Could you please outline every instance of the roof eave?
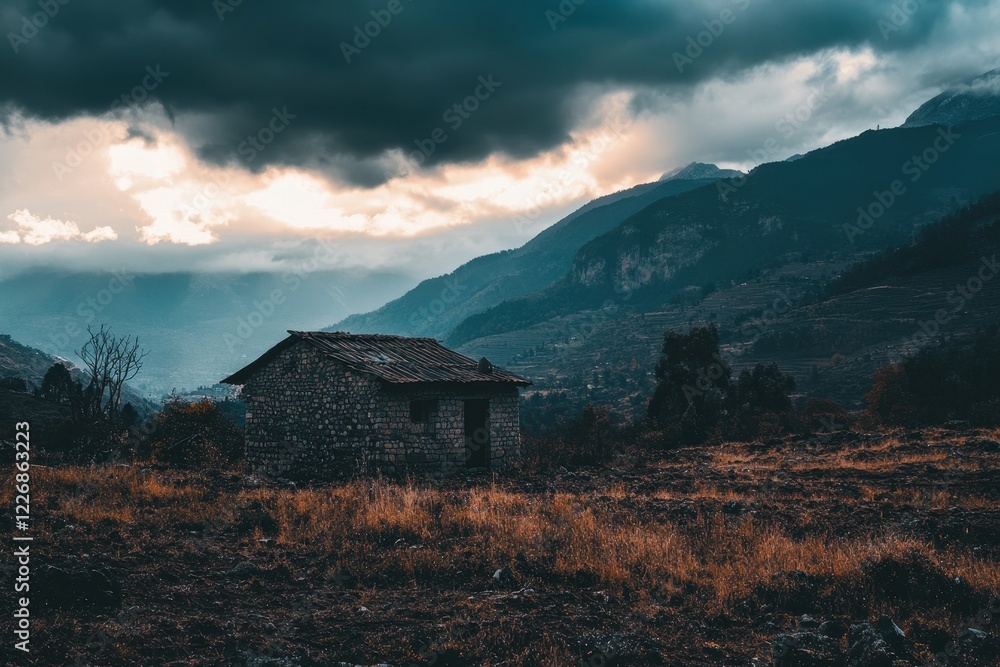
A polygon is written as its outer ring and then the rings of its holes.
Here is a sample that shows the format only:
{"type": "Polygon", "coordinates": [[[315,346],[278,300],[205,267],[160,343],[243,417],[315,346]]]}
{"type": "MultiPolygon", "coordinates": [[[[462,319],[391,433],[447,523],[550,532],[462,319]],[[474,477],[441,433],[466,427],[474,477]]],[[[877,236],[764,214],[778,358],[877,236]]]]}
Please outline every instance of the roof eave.
{"type": "MultiPolygon", "coordinates": [[[[510,385],[516,387],[525,387],[533,385],[529,380],[503,371],[504,377],[490,377],[484,374],[481,378],[429,379],[389,377],[375,369],[357,363],[353,360],[341,358],[317,343],[310,332],[288,330],[289,336],[270,348],[249,364],[222,380],[223,384],[238,385],[244,384],[276,355],[298,341],[308,342],[319,348],[321,352],[345,365],[353,371],[370,375],[390,385],[403,386],[411,386],[415,384],[443,384],[477,386],[475,385],[510,385]]],[[[431,342],[445,349],[438,341],[428,338],[414,338],[413,340],[431,342]]],[[[467,358],[470,363],[475,363],[472,359],[449,350],[452,354],[467,358]]],[[[498,366],[496,370],[501,370],[498,366]]]]}

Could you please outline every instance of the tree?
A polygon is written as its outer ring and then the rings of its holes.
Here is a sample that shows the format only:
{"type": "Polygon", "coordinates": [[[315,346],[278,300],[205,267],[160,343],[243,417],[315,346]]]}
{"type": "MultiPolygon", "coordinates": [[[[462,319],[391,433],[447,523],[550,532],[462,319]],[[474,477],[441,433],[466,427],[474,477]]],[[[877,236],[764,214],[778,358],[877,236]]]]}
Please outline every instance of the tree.
{"type": "Polygon", "coordinates": [[[1000,332],[992,328],[972,342],[948,342],[923,349],[899,363],[882,367],[875,374],[872,388],[865,398],[869,416],[879,423],[909,426],[938,424],[957,419],[967,419],[979,426],[993,426],[1000,423],[1000,390],[995,379],[1000,375],[1000,332]]]}
{"type": "Polygon", "coordinates": [[[41,391],[41,397],[63,404],[69,404],[73,396],[77,384],[73,379],[69,371],[63,363],[57,363],[48,369],[42,380],[41,391]]]}
{"type": "Polygon", "coordinates": [[[68,368],[63,363],[56,363],[45,373],[39,393],[42,397],[70,407],[71,413],[71,422],[77,425],[88,424],[93,421],[93,415],[89,414],[89,407],[94,389],[90,386],[85,390],[80,381],[73,378],[68,368]]]}
{"type": "Polygon", "coordinates": [[[754,413],[771,412],[781,414],[790,412],[792,408],[790,394],[795,389],[795,381],[792,376],[781,373],[776,363],[756,365],[752,370],[744,369],[740,374],[736,389],[736,406],[738,410],[754,413]]]}
{"type": "Polygon", "coordinates": [[[751,369],[743,369],[732,389],[729,413],[727,422],[724,426],[724,433],[728,438],[747,439],[776,436],[790,427],[792,420],[792,404],[790,395],[796,385],[792,376],[781,373],[776,363],[769,364],[758,364],[751,369]]]}
{"type": "Polygon", "coordinates": [[[822,431],[828,433],[841,429],[849,423],[850,417],[845,408],[832,399],[811,397],[806,400],[802,414],[805,425],[810,431],[822,431]]]}
{"type": "Polygon", "coordinates": [[[122,408],[120,414],[122,425],[130,428],[138,424],[140,417],[139,413],[131,403],[126,403],[122,408]]]}
{"type": "Polygon", "coordinates": [[[873,416],[877,422],[894,425],[898,424],[911,425],[916,423],[917,408],[913,399],[909,381],[903,364],[893,363],[880,367],[874,374],[872,387],[865,397],[865,401],[869,414],[873,416]]]}
{"type": "Polygon", "coordinates": [[[236,462],[242,457],[244,444],[243,433],[215,402],[208,398],[193,404],[176,397],[167,401],[162,412],[156,416],[151,437],[152,454],[155,460],[183,467],[191,467],[208,464],[223,464],[236,462]]]}
{"type": "Polygon", "coordinates": [[[140,349],[138,337],[126,336],[118,337],[103,325],[95,332],[88,326],[89,339],[78,353],[85,364],[90,380],[83,392],[84,414],[91,419],[114,419],[119,416],[123,386],[137,375],[142,366],[143,359],[148,355],[148,351],[140,349]]]}
{"type": "Polygon", "coordinates": [[[730,367],[720,354],[718,328],[711,326],[691,329],[686,335],[668,331],[664,338],[663,355],[656,368],[656,376],[659,382],[648,404],[648,416],[653,426],[663,432],[667,444],[697,444],[716,436],[747,438],[779,432],[788,427],[792,410],[790,394],[795,388],[794,378],[781,373],[776,364],[759,365],[741,372],[737,381],[732,380],[730,367]]]}
{"type": "Polygon", "coordinates": [[[664,337],[663,354],[656,367],[655,374],[659,382],[648,404],[648,417],[654,426],[666,432],[680,428],[679,439],[686,443],[701,442],[721,418],[731,382],[731,368],[720,355],[718,328],[712,325],[692,329],[686,334],[667,332],[664,337]]]}

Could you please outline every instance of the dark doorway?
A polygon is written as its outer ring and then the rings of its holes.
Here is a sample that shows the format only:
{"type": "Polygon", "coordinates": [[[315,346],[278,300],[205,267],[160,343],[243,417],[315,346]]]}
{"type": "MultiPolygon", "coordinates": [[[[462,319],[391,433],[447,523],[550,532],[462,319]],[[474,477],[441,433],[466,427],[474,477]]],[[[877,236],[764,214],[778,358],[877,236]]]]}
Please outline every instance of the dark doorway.
{"type": "Polygon", "coordinates": [[[466,468],[489,468],[490,458],[490,447],[488,421],[489,403],[488,399],[466,399],[464,403],[464,412],[466,463],[466,468]]]}

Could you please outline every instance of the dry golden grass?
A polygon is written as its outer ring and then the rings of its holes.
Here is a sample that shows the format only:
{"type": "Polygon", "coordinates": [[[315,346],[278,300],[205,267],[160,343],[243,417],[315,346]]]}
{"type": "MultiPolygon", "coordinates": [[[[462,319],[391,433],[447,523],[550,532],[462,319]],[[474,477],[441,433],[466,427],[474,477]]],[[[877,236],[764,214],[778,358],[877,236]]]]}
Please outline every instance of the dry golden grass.
{"type": "MultiPolygon", "coordinates": [[[[36,469],[32,478],[36,504],[54,503],[54,513],[73,523],[96,524],[109,520],[120,528],[140,529],[158,523],[195,523],[213,521],[222,529],[238,521],[233,510],[256,500],[270,510],[278,526],[276,542],[290,549],[326,550],[340,563],[371,574],[388,564],[404,572],[444,577],[462,566],[471,551],[484,563],[506,566],[525,561],[542,563],[556,576],[570,578],[585,573],[608,590],[638,589],[674,592],[689,584],[711,592],[718,606],[749,596],[779,572],[801,571],[814,576],[859,582],[863,563],[918,554],[984,588],[1000,590],[1000,576],[995,567],[960,552],[936,551],[929,542],[891,532],[846,538],[817,533],[793,539],[784,527],[767,518],[728,517],[719,510],[699,513],[684,525],[661,517],[620,511],[616,504],[638,496],[623,483],[614,483],[597,504],[590,493],[531,494],[494,485],[453,490],[373,479],[300,490],[266,488],[244,489],[206,501],[206,489],[166,471],[140,473],[138,467],[119,467],[36,469]]],[[[987,508],[988,499],[963,496],[957,491],[934,491],[929,497],[912,490],[885,491],[866,487],[859,502],[922,503],[931,508],[955,507],[987,508]]],[[[743,492],[697,480],[689,492],[661,488],[649,496],[661,501],[698,500],[719,503],[760,500],[753,490],[743,492]]],[[[737,455],[728,454],[715,463],[730,466],[737,455]]]]}
{"type": "MultiPolygon", "coordinates": [[[[893,436],[863,447],[788,447],[761,451],[746,445],[728,445],[680,453],[661,461],[641,461],[628,471],[607,469],[579,478],[511,477],[468,484],[372,479],[299,488],[260,486],[244,475],[213,475],[129,466],[32,469],[33,522],[40,541],[76,549],[67,539],[82,540],[87,552],[113,548],[112,557],[156,550],[156,568],[163,562],[182,573],[190,559],[204,559],[201,572],[181,585],[162,584],[179,602],[237,559],[283,563],[317,585],[345,569],[359,580],[359,589],[332,623],[343,623],[358,607],[385,608],[387,594],[427,601],[445,628],[457,618],[449,605],[459,603],[492,619],[475,641],[479,647],[531,644],[532,649],[499,664],[567,664],[574,655],[565,636],[531,637],[531,614],[508,617],[490,601],[471,602],[494,584],[490,575],[500,567],[514,572],[516,586],[555,594],[561,590],[584,591],[585,601],[610,595],[619,615],[640,613],[651,619],[679,608],[678,617],[710,620],[764,600],[780,609],[789,572],[816,580],[824,604],[846,618],[870,618],[884,612],[949,629],[963,612],[944,601],[917,609],[912,601],[879,599],[871,567],[887,563],[914,563],[949,581],[960,578],[979,596],[1000,592],[999,546],[988,542],[1000,492],[990,480],[1000,454],[974,451],[950,434],[931,432],[926,443],[893,436]],[[87,529],[55,534],[68,523],[87,529]],[[942,541],[937,535],[946,528],[952,537],[942,541]],[[962,528],[975,538],[963,542],[962,528]],[[104,544],[114,530],[114,545],[104,544]]],[[[753,617],[726,650],[751,642],[753,655],[766,655],[769,638],[753,617]]],[[[11,504],[13,485],[0,478],[0,501],[11,504]]],[[[365,642],[378,652],[380,634],[374,632],[365,642]]],[[[158,581],[158,568],[144,582],[158,581]]],[[[587,614],[588,601],[576,613],[587,614]]]]}

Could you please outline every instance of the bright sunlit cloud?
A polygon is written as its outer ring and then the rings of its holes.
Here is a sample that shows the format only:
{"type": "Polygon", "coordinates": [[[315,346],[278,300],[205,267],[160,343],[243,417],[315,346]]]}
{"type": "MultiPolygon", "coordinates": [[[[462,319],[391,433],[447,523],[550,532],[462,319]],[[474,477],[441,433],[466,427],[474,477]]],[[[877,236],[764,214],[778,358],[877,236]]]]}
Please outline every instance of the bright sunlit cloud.
{"type": "Polygon", "coordinates": [[[164,179],[180,172],[186,167],[186,161],[182,150],[176,145],[160,145],[149,147],[140,139],[134,139],[129,142],[113,146],[108,151],[110,175],[114,177],[126,176],[132,179],[136,177],[145,177],[151,179],[164,179]]]}
{"type": "Polygon", "coordinates": [[[97,227],[83,234],[76,223],[72,221],[65,221],[48,217],[43,218],[33,214],[27,208],[10,213],[7,218],[15,223],[16,229],[0,232],[0,243],[12,244],[23,243],[32,246],[40,246],[56,241],[82,240],[89,243],[97,243],[117,239],[117,234],[109,227],[105,226],[97,227]]]}
{"type": "MultiPolygon", "coordinates": [[[[17,129],[0,136],[0,212],[11,212],[0,226],[5,266],[74,263],[74,269],[126,265],[139,270],[283,270],[288,261],[282,250],[323,237],[343,249],[337,266],[397,269],[425,277],[447,271],[475,256],[518,246],[589,200],[645,182],[696,160],[748,171],[763,162],[787,159],[870,129],[897,125],[946,83],[996,66],[998,56],[990,23],[1000,19],[1000,0],[979,7],[953,7],[920,50],[886,50],[864,41],[770,59],[687,82],[600,80],[568,89],[562,101],[573,112],[557,143],[543,141],[534,152],[488,137],[489,151],[463,161],[418,165],[408,162],[411,146],[434,128],[434,117],[410,139],[380,154],[331,153],[293,116],[302,112],[290,105],[291,123],[259,146],[257,161],[248,166],[234,144],[221,140],[227,134],[210,111],[167,112],[163,106],[136,106],[126,115],[77,115],[51,123],[27,116],[12,117],[17,129]],[[86,252],[72,251],[72,243],[88,244],[86,252]]],[[[512,79],[459,129],[450,132],[445,150],[486,131],[489,111],[520,92],[512,79]]],[[[704,70],[711,65],[707,57],[695,64],[704,70]]]]}

